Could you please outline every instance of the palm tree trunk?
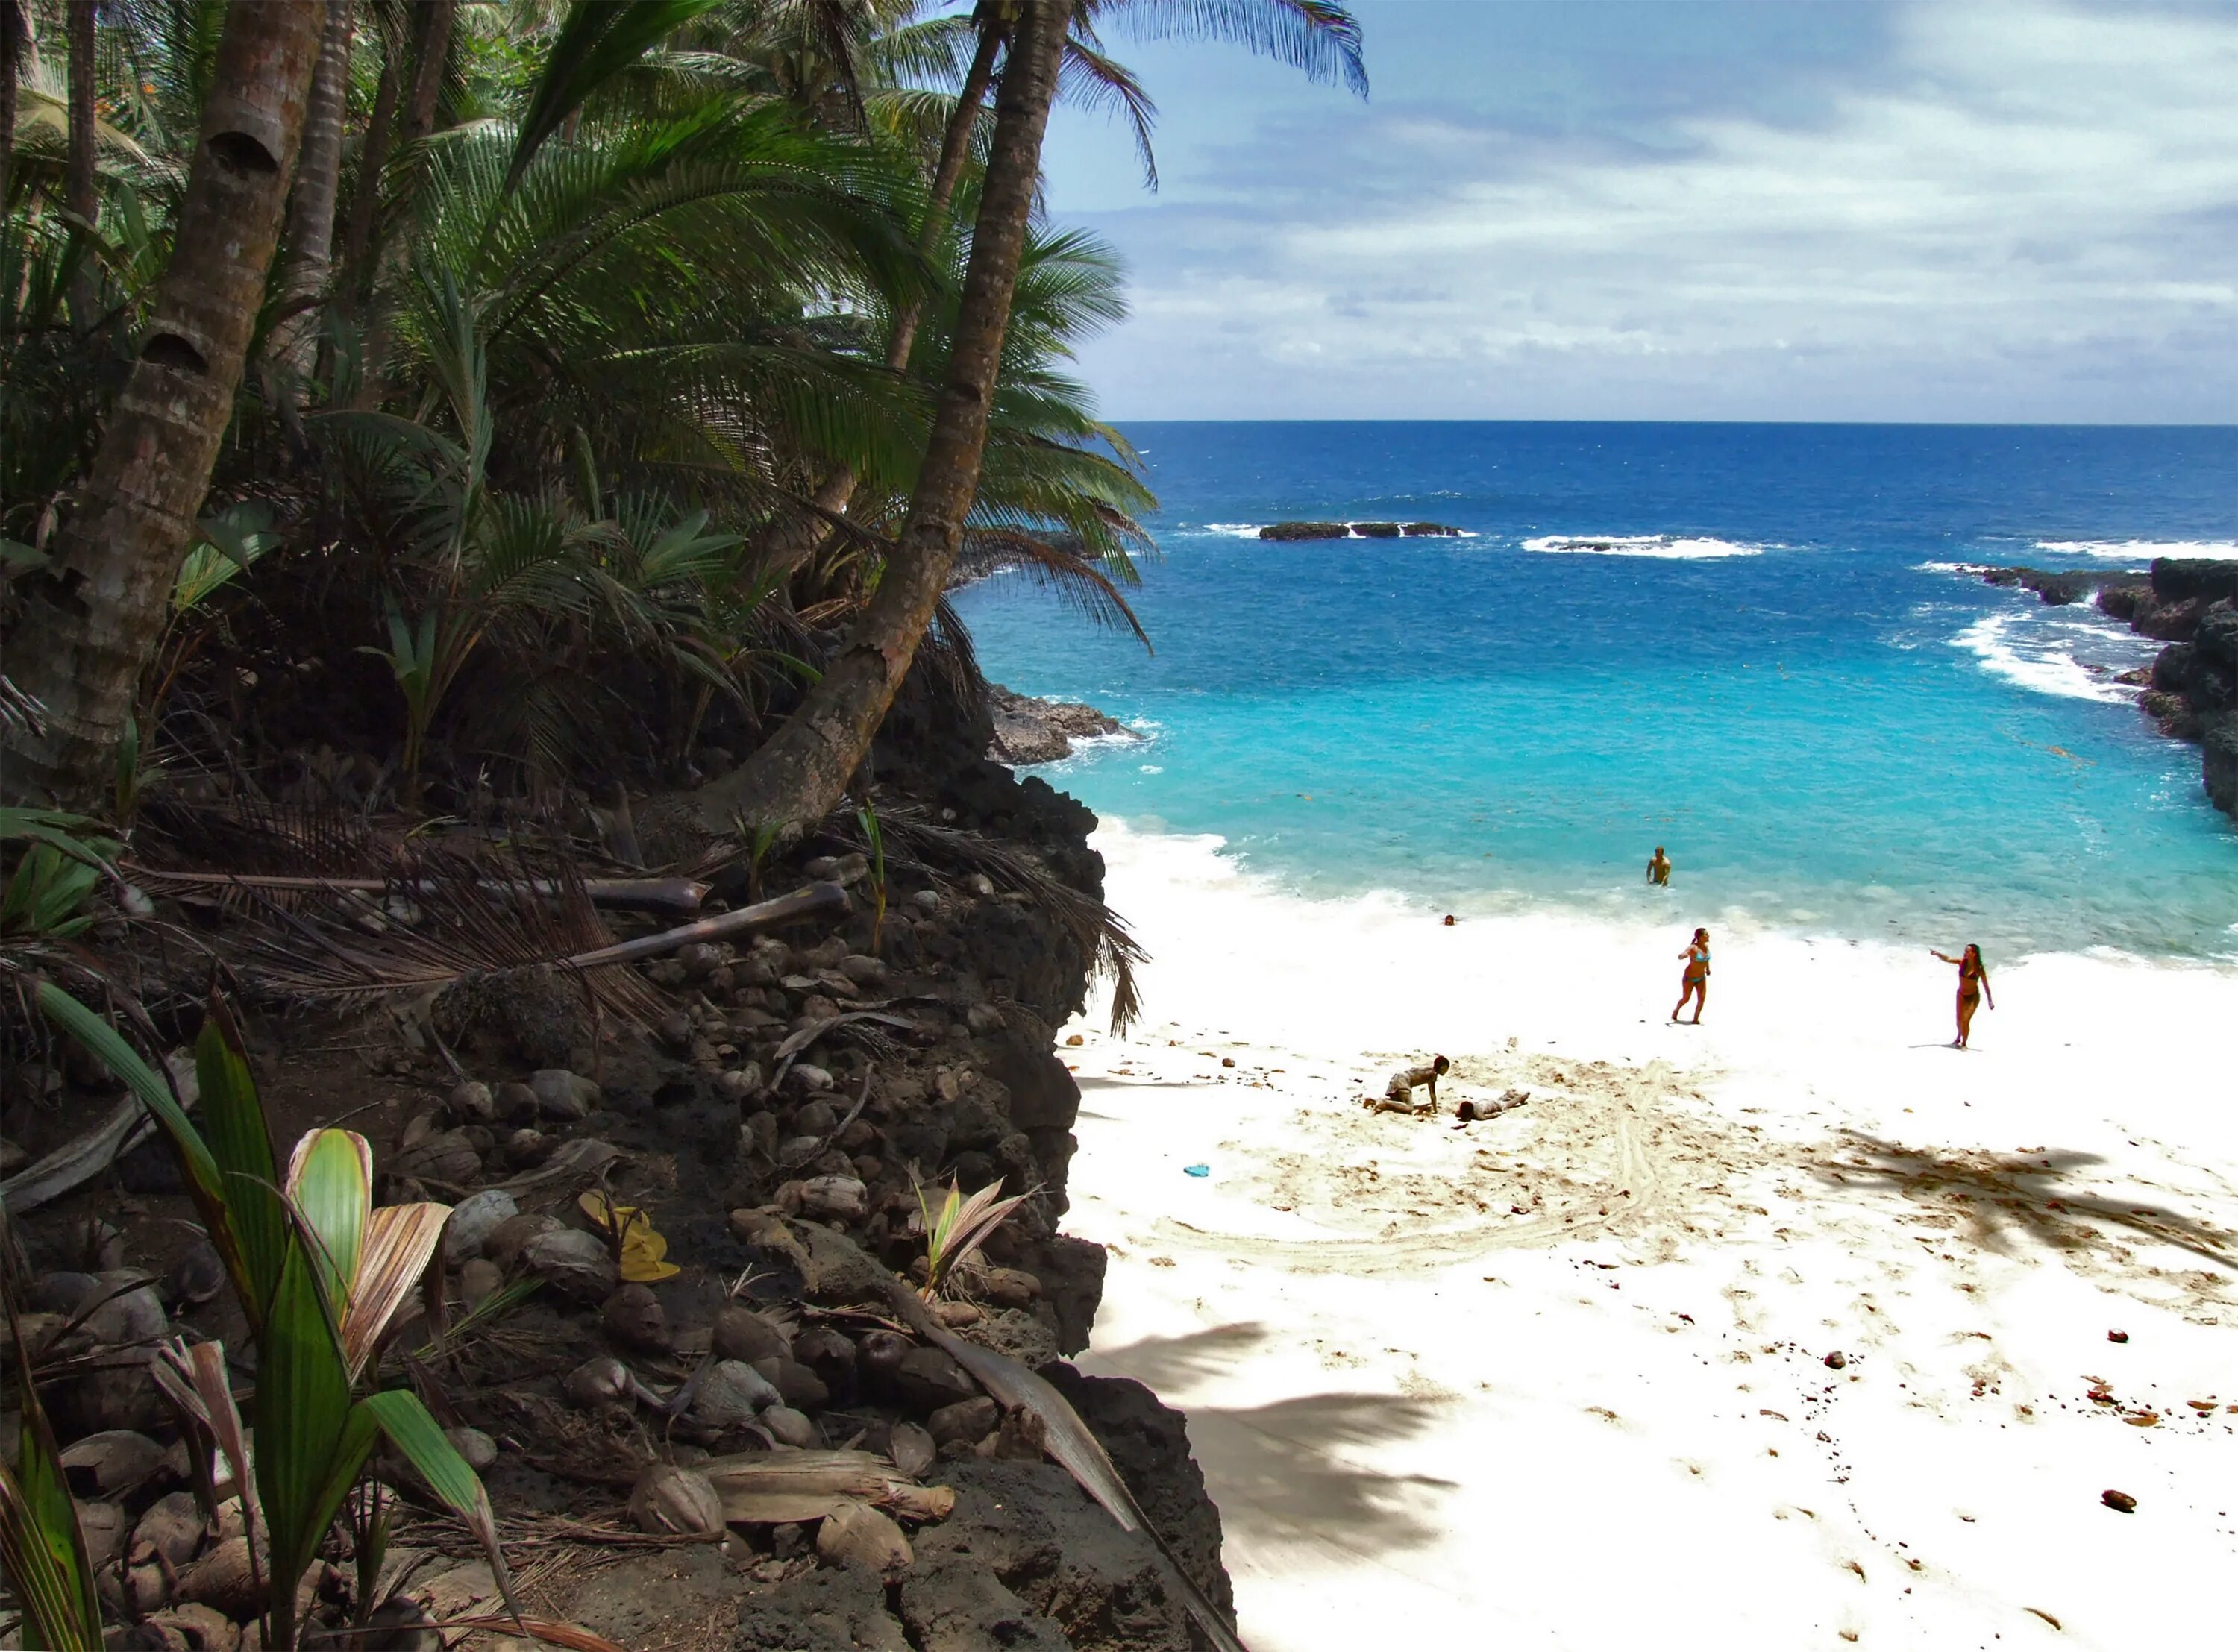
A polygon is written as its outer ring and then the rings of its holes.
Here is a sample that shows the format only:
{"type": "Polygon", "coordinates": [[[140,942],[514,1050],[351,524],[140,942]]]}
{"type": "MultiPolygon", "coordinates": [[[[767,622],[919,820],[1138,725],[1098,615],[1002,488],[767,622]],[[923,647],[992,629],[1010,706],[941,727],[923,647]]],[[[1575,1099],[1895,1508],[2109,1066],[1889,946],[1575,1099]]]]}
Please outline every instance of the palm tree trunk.
{"type": "Polygon", "coordinates": [[[426,137],[434,129],[454,21],[456,0],[424,0],[418,43],[414,80],[404,129],[404,141],[408,144],[426,137]]]}
{"type": "Polygon", "coordinates": [[[695,809],[703,824],[721,830],[738,819],[797,827],[821,819],[837,803],[865,756],[930,624],[960,547],[963,524],[975,499],[1010,308],[1039,178],[1041,150],[1075,0],[1022,0],[1001,79],[997,121],[947,373],[908,514],[877,589],[850,636],[787,722],[739,770],[696,793],[695,809]]]}
{"type": "Polygon", "coordinates": [[[0,210],[4,210],[11,172],[22,53],[27,36],[20,0],[0,0],[0,210]]]}
{"type": "Polygon", "coordinates": [[[345,290],[353,293],[369,284],[365,272],[379,205],[381,175],[386,168],[403,76],[402,53],[393,42],[384,52],[382,69],[363,142],[343,245],[341,263],[345,274],[345,290]]]}
{"type": "Polygon", "coordinates": [[[354,23],[354,0],[328,0],[326,25],[312,84],[287,228],[288,255],[281,289],[288,303],[301,307],[285,317],[275,329],[270,354],[302,376],[313,365],[315,302],[323,292],[330,271],[354,23]]]}
{"type": "MultiPolygon", "coordinates": [[[[993,78],[994,63],[1003,38],[1003,30],[991,19],[983,30],[945,133],[916,248],[927,259],[937,252],[946,233],[954,194],[970,153],[970,142],[993,78]]],[[[789,520],[780,527],[765,552],[765,567],[791,577],[826,539],[825,519],[845,511],[860,480],[857,472],[843,463],[820,485],[813,497],[818,514],[789,520]]],[[[907,300],[893,316],[886,359],[888,368],[898,373],[907,367],[924,313],[924,301],[920,297],[907,300]]]]}
{"type": "Polygon", "coordinates": [[[228,424],[279,233],[323,18],[322,7],[299,0],[231,0],[171,254],[138,357],[119,396],[49,570],[31,578],[9,653],[10,675],[47,710],[44,731],[13,730],[0,741],[0,800],[83,807],[99,796],[142,672],[158,643],[171,591],[228,424]]]}
{"type": "MultiPolygon", "coordinates": [[[[68,59],[66,98],[67,135],[63,206],[67,212],[90,227],[98,220],[99,204],[96,144],[96,0],[68,0],[65,24],[68,59]]],[[[80,241],[80,261],[71,276],[69,292],[73,324],[82,331],[91,324],[98,289],[84,260],[91,258],[90,249],[80,241]]],[[[73,235],[92,235],[90,228],[73,235]]]]}

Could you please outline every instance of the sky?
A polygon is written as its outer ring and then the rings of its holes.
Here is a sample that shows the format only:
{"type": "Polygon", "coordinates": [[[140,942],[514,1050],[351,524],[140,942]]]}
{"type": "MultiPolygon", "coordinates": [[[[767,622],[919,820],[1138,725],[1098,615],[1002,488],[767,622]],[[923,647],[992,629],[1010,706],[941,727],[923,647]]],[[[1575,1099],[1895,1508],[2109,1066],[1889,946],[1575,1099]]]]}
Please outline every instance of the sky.
{"type": "Polygon", "coordinates": [[[1083,349],[1079,368],[1113,420],[1299,418],[1774,420],[2162,423],[2238,421],[2238,3],[2123,4],[2000,0],[1355,0],[1373,89],[1367,101],[1228,43],[1133,38],[1109,9],[1105,47],[1137,72],[1158,104],[1158,190],[1148,192],[1128,130],[1092,109],[1061,107],[1044,149],[1049,208],[1059,221],[1102,236],[1129,268],[1132,318],[1083,349]]]}

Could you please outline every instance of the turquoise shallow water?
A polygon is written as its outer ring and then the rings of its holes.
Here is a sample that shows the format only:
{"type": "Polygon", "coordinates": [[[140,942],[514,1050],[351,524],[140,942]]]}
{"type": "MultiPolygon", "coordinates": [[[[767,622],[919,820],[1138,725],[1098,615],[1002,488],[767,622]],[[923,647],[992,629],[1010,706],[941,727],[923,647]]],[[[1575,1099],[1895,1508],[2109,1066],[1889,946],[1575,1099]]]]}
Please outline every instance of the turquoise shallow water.
{"type": "Polygon", "coordinates": [[[1131,426],[1163,505],[1136,605],[1157,651],[1090,630],[1031,587],[998,578],[961,598],[989,674],[1020,691],[1092,699],[1149,737],[1091,749],[1050,776],[1096,809],[1141,826],[1220,836],[1248,866],[1309,895],[1386,889],[1456,911],[1553,900],[1614,914],[1651,910],[1641,866],[1657,842],[1669,846],[1685,913],[1842,935],[1946,943],[1973,938],[2001,953],[2109,947],[2153,955],[2238,957],[2238,830],[2205,803],[2195,749],[2159,737],[2111,674],[2149,659],[2154,647],[2092,612],[1984,586],[1947,565],[1960,561],[2136,566],[2157,551],[2238,556],[2238,431],[1694,426],[1182,424],[1131,426]],[[1266,544],[1255,526],[1293,517],[1427,518],[1468,529],[1471,538],[1266,544]]]}

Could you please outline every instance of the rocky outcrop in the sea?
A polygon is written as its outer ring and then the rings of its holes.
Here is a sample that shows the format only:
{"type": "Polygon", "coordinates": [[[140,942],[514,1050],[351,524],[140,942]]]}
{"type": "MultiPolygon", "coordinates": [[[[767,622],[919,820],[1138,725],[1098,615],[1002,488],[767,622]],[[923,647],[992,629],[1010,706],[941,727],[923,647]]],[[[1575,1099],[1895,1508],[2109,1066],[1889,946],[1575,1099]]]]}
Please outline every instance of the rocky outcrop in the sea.
{"type": "Polygon", "coordinates": [[[1462,531],[1452,525],[1424,521],[1403,523],[1386,521],[1354,522],[1295,520],[1275,523],[1261,529],[1258,537],[1264,541],[1303,541],[1352,538],[1391,539],[1404,537],[1458,537],[1462,531]]]}
{"type": "Polygon", "coordinates": [[[1023,696],[990,684],[988,696],[994,729],[986,756],[996,762],[1016,767],[1056,762],[1071,755],[1074,741],[1113,737],[1137,737],[1120,722],[1090,705],[1023,696]]]}
{"type": "Polygon", "coordinates": [[[2215,805],[2238,820],[2238,563],[2203,558],[2155,558],[2149,572],[1971,566],[1964,570],[1992,585],[2030,590],[2050,605],[2068,605],[2093,594],[2099,610],[2128,624],[2135,633],[2167,643],[2148,672],[2119,679],[2143,688],[2138,700],[2167,735],[2201,744],[2205,788],[2215,805]]]}
{"type": "Polygon", "coordinates": [[[2141,632],[2168,642],[2153,665],[2151,684],[2142,701],[2168,733],[2201,744],[2205,789],[2217,807],[2238,820],[2238,564],[2208,559],[2155,559],[2149,582],[2102,590],[2098,605],[2141,632]]]}

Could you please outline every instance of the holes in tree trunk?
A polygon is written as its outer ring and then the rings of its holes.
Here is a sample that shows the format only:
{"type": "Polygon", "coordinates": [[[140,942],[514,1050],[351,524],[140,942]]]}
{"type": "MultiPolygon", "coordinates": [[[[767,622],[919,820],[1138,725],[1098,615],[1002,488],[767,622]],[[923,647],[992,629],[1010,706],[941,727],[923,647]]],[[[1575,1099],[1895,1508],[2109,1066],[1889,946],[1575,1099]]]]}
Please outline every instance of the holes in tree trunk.
{"type": "Polygon", "coordinates": [[[175,333],[160,332],[151,335],[141,349],[141,359],[152,365],[201,375],[208,374],[209,365],[205,358],[191,342],[175,333]]]}
{"type": "Polygon", "coordinates": [[[240,172],[277,173],[280,169],[277,160],[260,140],[247,132],[229,130],[214,134],[206,141],[208,148],[217,160],[232,169],[240,172]]]}

